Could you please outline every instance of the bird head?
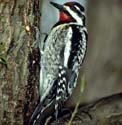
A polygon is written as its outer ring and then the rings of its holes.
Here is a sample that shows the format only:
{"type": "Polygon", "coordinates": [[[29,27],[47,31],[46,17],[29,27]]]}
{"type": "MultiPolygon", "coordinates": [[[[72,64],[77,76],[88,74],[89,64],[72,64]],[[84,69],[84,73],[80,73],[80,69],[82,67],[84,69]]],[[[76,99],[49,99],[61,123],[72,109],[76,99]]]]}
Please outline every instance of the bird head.
{"type": "Polygon", "coordinates": [[[52,5],[58,9],[59,9],[59,21],[72,22],[73,21],[74,23],[74,21],[78,23],[83,25],[85,22],[84,23],[85,19],[84,7],[77,2],[67,2],[62,5],[52,2],[50,2],[52,5]]]}

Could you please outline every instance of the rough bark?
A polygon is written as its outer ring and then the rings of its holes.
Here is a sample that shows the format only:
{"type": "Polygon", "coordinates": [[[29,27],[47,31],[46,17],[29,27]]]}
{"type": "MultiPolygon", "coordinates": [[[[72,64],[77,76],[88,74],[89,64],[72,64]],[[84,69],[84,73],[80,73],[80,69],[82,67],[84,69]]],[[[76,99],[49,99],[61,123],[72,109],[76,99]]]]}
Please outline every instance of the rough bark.
{"type": "Polygon", "coordinates": [[[33,44],[35,40],[35,31],[34,26],[39,27],[40,27],[40,14],[39,10],[40,6],[39,0],[33,1],[35,0],[0,0],[0,125],[20,125],[24,124],[27,125],[34,106],[37,99],[37,87],[39,72],[38,73],[39,65],[39,53],[38,49],[33,46],[33,44]]]}

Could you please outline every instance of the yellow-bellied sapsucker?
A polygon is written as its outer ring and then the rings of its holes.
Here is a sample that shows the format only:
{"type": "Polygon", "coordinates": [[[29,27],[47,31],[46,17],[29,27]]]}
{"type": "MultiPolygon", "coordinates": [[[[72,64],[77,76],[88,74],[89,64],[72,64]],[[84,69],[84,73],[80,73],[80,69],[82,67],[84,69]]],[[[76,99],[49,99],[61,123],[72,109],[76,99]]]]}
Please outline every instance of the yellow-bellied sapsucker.
{"type": "Polygon", "coordinates": [[[31,121],[32,124],[38,119],[40,115],[42,115],[45,110],[52,105],[53,105],[55,109],[55,113],[57,116],[57,112],[65,101],[67,100],[72,93],[73,90],[76,85],[80,68],[84,58],[86,50],[87,38],[87,32],[85,24],[85,15],[83,6],[76,2],[68,2],[63,5],[60,5],[56,3],[52,2],[51,3],[52,5],[59,9],[60,13],[60,18],[58,22],[54,25],[44,44],[41,56],[41,61],[40,66],[41,64],[40,77],[40,100],[32,116],[31,121]]]}

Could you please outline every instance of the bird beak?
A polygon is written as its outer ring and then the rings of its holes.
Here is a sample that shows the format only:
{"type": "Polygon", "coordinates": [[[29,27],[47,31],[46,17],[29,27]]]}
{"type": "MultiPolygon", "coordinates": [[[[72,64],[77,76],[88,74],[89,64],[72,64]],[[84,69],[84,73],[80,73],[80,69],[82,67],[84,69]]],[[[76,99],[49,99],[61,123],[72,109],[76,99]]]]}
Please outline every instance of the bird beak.
{"type": "Polygon", "coordinates": [[[62,5],[52,2],[50,2],[52,5],[61,11],[66,11],[65,7],[62,5]]]}

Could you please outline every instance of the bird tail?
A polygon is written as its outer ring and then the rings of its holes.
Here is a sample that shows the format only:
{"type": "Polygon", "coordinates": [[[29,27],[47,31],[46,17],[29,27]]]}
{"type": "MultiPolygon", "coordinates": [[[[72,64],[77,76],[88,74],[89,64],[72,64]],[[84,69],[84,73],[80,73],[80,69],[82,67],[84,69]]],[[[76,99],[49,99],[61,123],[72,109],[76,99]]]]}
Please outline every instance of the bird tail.
{"type": "Polygon", "coordinates": [[[43,125],[44,124],[47,117],[48,116],[52,115],[50,113],[52,112],[53,108],[54,103],[53,105],[54,102],[48,99],[49,100],[44,99],[46,100],[43,100],[43,102],[39,102],[35,110],[34,111],[34,112],[31,117],[30,120],[29,125],[35,125],[35,123],[37,123],[43,125]],[[52,104],[52,108],[51,106],[52,104]]]}
{"type": "Polygon", "coordinates": [[[34,125],[34,124],[40,117],[42,113],[42,103],[39,102],[35,110],[34,111],[34,112],[31,117],[29,123],[29,125],[34,125]]]}

